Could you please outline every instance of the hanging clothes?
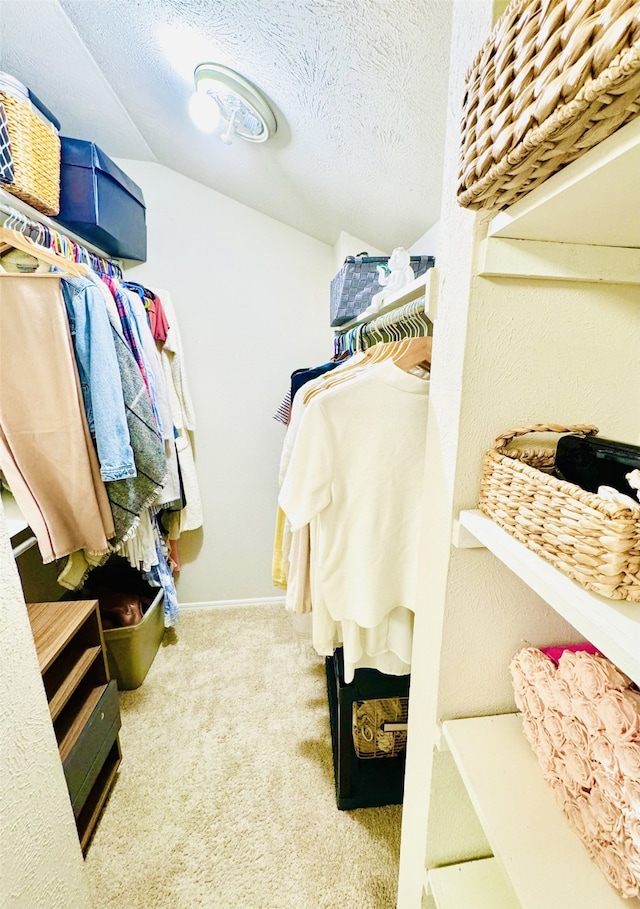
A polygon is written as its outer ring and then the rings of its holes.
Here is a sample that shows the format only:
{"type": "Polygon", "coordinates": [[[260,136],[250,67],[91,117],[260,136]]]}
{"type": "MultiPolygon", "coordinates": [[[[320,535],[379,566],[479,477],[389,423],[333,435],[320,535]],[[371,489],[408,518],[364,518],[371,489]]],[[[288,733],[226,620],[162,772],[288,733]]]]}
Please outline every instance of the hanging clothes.
{"type": "MultiPolygon", "coordinates": [[[[114,552],[140,557],[137,566],[152,584],[164,588],[165,625],[175,624],[179,606],[170,566],[180,567],[175,539],[170,549],[159,528],[158,512],[172,507],[179,520],[174,527],[176,540],[184,526],[185,492],[176,442],[189,451],[184,457],[191,490],[191,521],[198,527],[203,518],[189,434],[195,425],[175,315],[171,330],[160,298],[145,289],[144,299],[153,298],[153,332],[143,300],[120,283],[118,269],[77,247],[66,243],[64,253],[105,269],[99,276],[84,265],[70,265],[57,253],[35,247],[35,254],[60,271],[35,282],[31,276],[14,275],[0,283],[0,470],[37,539],[44,563],[67,555],[68,559],[58,579],[61,586],[76,590],[91,569],[103,563],[114,552]],[[164,363],[158,349],[167,346],[164,363]]],[[[20,235],[5,230],[6,241],[22,245],[20,235]]]]}
{"type": "MultiPolygon", "coordinates": [[[[288,574],[287,563],[291,557],[297,561],[299,556],[304,559],[308,558],[308,545],[304,554],[300,555],[298,548],[298,541],[293,542],[295,552],[291,553],[291,532],[282,509],[278,506],[276,518],[272,562],[272,580],[275,586],[284,590],[288,590],[288,574]]],[[[294,371],[290,378],[290,387],[273,418],[288,426],[291,419],[292,406],[298,391],[307,384],[338,367],[340,363],[334,360],[313,368],[302,368],[294,371]]],[[[287,607],[291,612],[298,613],[310,611],[310,603],[306,584],[300,592],[297,587],[290,590],[287,596],[287,607]]],[[[294,572],[294,584],[297,576],[294,572]]]]}
{"type": "Polygon", "coordinates": [[[164,505],[181,500],[181,489],[175,440],[176,432],[171,411],[166,379],[147,317],[147,312],[138,295],[125,289],[124,291],[129,297],[133,315],[138,325],[138,331],[148,370],[152,374],[158,412],[160,416],[166,463],[166,475],[162,490],[155,501],[155,505],[164,505]]]}
{"type": "Polygon", "coordinates": [[[93,282],[86,278],[68,278],[62,280],[61,284],[90,432],[95,440],[102,478],[107,481],[134,477],[137,472],[127,426],[121,379],[108,313],[104,303],[104,298],[93,282]]]}
{"type": "Polygon", "coordinates": [[[147,313],[152,334],[154,339],[163,343],[166,341],[167,334],[170,327],[160,297],[149,289],[135,282],[122,282],[122,287],[137,293],[147,313]]]}
{"type": "Polygon", "coordinates": [[[0,317],[0,466],[21,510],[37,538],[43,561],[49,562],[83,548],[97,556],[110,552],[108,540],[114,536],[113,519],[85,413],[60,280],[54,277],[15,276],[2,279],[0,317]]]}
{"type": "MultiPolygon", "coordinates": [[[[283,475],[279,501],[294,534],[309,526],[313,644],[317,652],[329,655],[342,643],[345,660],[345,681],[351,681],[356,668],[367,666],[391,674],[408,674],[410,667],[414,601],[417,570],[429,380],[409,373],[390,359],[366,367],[354,363],[340,375],[334,370],[323,391],[316,387],[307,393],[295,435],[283,449],[283,475]]],[[[288,437],[297,409],[294,401],[288,437]]]]}
{"type": "Polygon", "coordinates": [[[192,436],[196,428],[195,412],[190,392],[180,330],[171,295],[166,289],[151,288],[152,292],[161,299],[169,326],[165,342],[159,347],[161,363],[166,377],[169,394],[171,412],[176,430],[176,446],[181,480],[186,504],[184,508],[170,517],[169,538],[175,540],[184,532],[194,530],[202,526],[204,520],[202,503],[195,465],[192,436]]]}

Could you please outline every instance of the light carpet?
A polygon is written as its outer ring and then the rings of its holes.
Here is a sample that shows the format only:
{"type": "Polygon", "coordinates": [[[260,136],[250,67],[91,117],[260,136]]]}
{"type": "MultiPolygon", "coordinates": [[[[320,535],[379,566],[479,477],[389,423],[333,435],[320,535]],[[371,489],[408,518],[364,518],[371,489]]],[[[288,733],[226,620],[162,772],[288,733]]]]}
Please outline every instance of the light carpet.
{"type": "Polygon", "coordinates": [[[336,808],[324,661],[298,640],[282,605],[183,610],[176,630],[165,633],[165,640],[141,688],[121,694],[123,760],[120,773],[87,855],[86,864],[96,909],[393,909],[396,904],[401,815],[401,806],[341,811],[336,808]]]}

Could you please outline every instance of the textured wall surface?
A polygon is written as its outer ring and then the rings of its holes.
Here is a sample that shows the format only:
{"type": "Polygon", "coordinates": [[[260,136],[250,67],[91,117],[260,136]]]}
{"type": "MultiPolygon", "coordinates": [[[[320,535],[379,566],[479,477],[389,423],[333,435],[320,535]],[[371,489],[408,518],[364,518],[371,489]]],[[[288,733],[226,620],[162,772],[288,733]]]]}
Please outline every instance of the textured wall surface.
{"type": "Polygon", "coordinates": [[[425,861],[429,867],[487,853],[487,845],[469,811],[450,819],[466,797],[449,753],[434,752],[437,724],[447,718],[501,713],[515,709],[507,664],[521,646],[572,642],[583,638],[525,584],[485,549],[457,549],[451,545],[453,524],[460,510],[477,506],[483,454],[500,432],[529,423],[596,423],[605,437],[635,442],[640,426],[636,397],[640,381],[640,361],[637,356],[640,321],[636,286],[477,277],[479,249],[487,230],[487,216],[458,208],[455,198],[457,182],[456,154],[460,139],[460,106],[465,72],[491,27],[491,0],[457,0],[453,5],[451,75],[438,265],[440,276],[438,314],[434,335],[426,466],[424,550],[415,627],[401,865],[399,909],[418,906],[425,861]]]}
{"type": "Polygon", "coordinates": [[[11,552],[3,508],[0,503],[0,705],[0,904],[3,909],[87,909],[91,906],[82,857],[66,785],[51,722],[17,570],[11,552]]]}
{"type": "Polygon", "coordinates": [[[1,67],[29,84],[63,123],[63,134],[94,139],[109,155],[157,161],[332,245],[342,229],[388,252],[397,245],[408,246],[438,219],[442,170],[451,0],[206,0],[60,0],[3,0],[0,49],[1,67]],[[196,64],[209,61],[232,67],[260,87],[272,101],[279,125],[275,138],[262,147],[238,140],[230,147],[196,129],[186,112],[196,64]]]}

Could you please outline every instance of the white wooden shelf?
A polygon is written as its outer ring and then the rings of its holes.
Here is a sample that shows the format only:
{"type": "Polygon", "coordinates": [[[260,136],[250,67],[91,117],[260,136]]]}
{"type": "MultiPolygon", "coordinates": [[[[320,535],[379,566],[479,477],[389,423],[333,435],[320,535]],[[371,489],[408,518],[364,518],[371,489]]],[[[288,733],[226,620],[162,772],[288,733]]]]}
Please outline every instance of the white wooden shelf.
{"type": "Polygon", "coordinates": [[[549,178],[492,220],[489,232],[490,237],[565,243],[591,246],[640,248],[640,117],[634,119],[572,163],[549,178]]]}
{"type": "MultiPolygon", "coordinates": [[[[640,250],[618,247],[591,246],[556,242],[489,237],[481,245],[480,254],[481,266],[479,274],[483,277],[516,277],[534,280],[545,280],[632,285],[640,285],[640,250]]],[[[640,194],[636,201],[640,209],[640,194]]]]}
{"type": "Polygon", "coordinates": [[[486,277],[515,277],[632,285],[640,285],[640,120],[636,118],[492,219],[480,252],[480,275],[486,277]]]}
{"type": "MultiPolygon", "coordinates": [[[[623,899],[609,884],[603,874],[591,860],[582,842],[570,828],[556,801],[552,790],[545,781],[536,758],[522,732],[520,715],[508,715],[445,721],[442,726],[451,751],[499,866],[506,875],[521,909],[635,909],[639,909],[640,901],[623,899]]],[[[476,902],[461,902],[459,906],[476,906],[476,902]]]]}
{"type": "Polygon", "coordinates": [[[481,544],[487,548],[615,664],[640,685],[640,604],[610,599],[589,592],[512,537],[489,518],[477,510],[460,512],[456,538],[459,548],[481,544]]]}
{"type": "Polygon", "coordinates": [[[437,909],[491,909],[522,909],[507,878],[494,858],[487,858],[431,869],[428,873],[428,881],[430,893],[435,902],[437,909]]]}
{"type": "Polygon", "coordinates": [[[342,333],[395,310],[423,296],[425,297],[424,312],[433,323],[436,314],[435,309],[436,305],[438,273],[436,268],[432,267],[409,284],[388,296],[384,304],[377,312],[367,314],[335,327],[335,333],[342,333]]]}

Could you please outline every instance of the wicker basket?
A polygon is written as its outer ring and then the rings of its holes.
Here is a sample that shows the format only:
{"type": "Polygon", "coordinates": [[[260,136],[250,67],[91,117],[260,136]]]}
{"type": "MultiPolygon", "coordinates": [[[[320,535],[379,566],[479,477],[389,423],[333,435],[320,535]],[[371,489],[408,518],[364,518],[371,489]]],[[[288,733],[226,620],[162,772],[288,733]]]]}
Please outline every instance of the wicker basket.
{"type": "Polygon", "coordinates": [[[545,447],[507,450],[507,446],[515,438],[541,432],[595,434],[599,431],[593,426],[564,426],[546,424],[514,429],[497,437],[494,449],[488,451],[484,458],[479,508],[515,538],[587,589],[610,598],[640,602],[640,520],[637,510],[610,502],[573,484],[549,475],[555,461],[555,448],[545,447]]]}
{"type": "Polygon", "coordinates": [[[355,754],[361,759],[396,757],[405,750],[407,737],[408,697],[395,697],[393,698],[370,699],[354,701],[352,708],[352,727],[355,754]]]}
{"type": "Polygon", "coordinates": [[[59,213],[60,179],[60,140],[53,127],[48,127],[40,117],[34,113],[29,105],[6,93],[0,91],[0,102],[5,108],[14,174],[14,182],[2,184],[3,188],[44,214],[55,215],[59,213]]]}
{"type": "Polygon", "coordinates": [[[513,0],[475,60],[467,76],[462,121],[462,138],[458,196],[459,205],[474,209],[505,208],[640,113],[640,4],[635,0],[513,0]]]}

